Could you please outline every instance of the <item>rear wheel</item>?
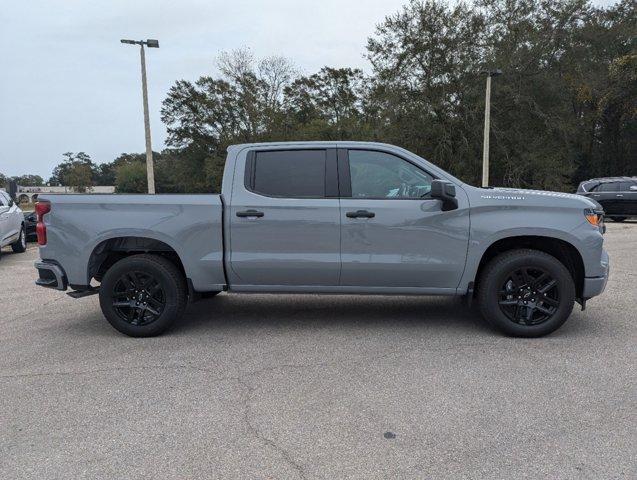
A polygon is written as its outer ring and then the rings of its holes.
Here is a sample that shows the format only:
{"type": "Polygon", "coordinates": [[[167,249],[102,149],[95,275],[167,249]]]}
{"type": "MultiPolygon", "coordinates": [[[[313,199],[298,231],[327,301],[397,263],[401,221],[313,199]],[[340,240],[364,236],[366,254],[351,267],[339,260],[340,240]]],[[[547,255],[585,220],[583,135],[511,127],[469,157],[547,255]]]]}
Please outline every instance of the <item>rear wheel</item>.
{"type": "Polygon", "coordinates": [[[610,217],[614,220],[613,221],[617,222],[621,222],[625,221],[627,217],[610,217]]]}
{"type": "Polygon", "coordinates": [[[183,274],[172,262],[158,255],[141,254],[128,257],[117,262],[107,271],[102,280],[99,293],[100,305],[103,313],[111,325],[120,332],[133,337],[146,337],[159,335],[169,328],[182,315],[186,305],[187,289],[183,274]]]}
{"type": "Polygon", "coordinates": [[[502,254],[491,260],[482,273],[478,286],[478,299],[482,315],[488,323],[508,335],[526,337],[539,337],[553,332],[567,320],[573,308],[575,297],[575,286],[572,276],[563,264],[556,258],[544,252],[533,250],[514,250],[502,254]]]}
{"type": "Polygon", "coordinates": [[[14,253],[22,253],[26,251],[27,246],[26,237],[26,233],[24,225],[22,225],[19,237],[11,246],[14,253]]]}

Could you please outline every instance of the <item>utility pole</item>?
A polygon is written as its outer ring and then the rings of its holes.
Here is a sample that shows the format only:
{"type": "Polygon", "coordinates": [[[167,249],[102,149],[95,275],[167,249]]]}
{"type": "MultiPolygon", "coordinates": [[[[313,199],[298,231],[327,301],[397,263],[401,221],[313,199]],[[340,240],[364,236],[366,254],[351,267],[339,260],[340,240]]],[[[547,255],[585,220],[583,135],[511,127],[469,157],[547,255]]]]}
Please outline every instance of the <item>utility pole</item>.
{"type": "Polygon", "coordinates": [[[486,187],[489,186],[489,149],[490,127],[490,118],[491,78],[502,74],[501,70],[490,70],[481,72],[486,75],[485,109],[484,133],[483,148],[482,182],[482,187],[486,187]]]}
{"type": "Polygon", "coordinates": [[[155,194],[154,167],[151,139],[149,116],[147,85],[145,58],[145,53],[144,44],[150,48],[159,48],[159,41],[150,39],[143,41],[138,41],[122,39],[120,43],[140,45],[141,72],[144,121],[145,136],[146,156],[147,177],[148,189],[148,194],[155,194]]]}

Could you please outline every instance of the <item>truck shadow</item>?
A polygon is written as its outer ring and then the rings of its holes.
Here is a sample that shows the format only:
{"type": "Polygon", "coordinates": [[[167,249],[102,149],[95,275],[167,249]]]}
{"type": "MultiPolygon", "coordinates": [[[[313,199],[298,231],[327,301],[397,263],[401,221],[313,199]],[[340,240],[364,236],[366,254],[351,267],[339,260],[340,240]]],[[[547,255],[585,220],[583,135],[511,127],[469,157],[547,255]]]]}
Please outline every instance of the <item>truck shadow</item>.
{"type": "Polygon", "coordinates": [[[184,317],[173,329],[174,333],[188,333],[194,331],[243,329],[248,328],[294,328],[311,330],[336,326],[347,328],[357,327],[402,328],[414,327],[451,328],[468,332],[492,332],[483,323],[476,309],[469,309],[461,299],[448,297],[417,297],[330,295],[254,295],[250,294],[236,295],[221,294],[214,298],[203,300],[189,305],[184,317]]]}

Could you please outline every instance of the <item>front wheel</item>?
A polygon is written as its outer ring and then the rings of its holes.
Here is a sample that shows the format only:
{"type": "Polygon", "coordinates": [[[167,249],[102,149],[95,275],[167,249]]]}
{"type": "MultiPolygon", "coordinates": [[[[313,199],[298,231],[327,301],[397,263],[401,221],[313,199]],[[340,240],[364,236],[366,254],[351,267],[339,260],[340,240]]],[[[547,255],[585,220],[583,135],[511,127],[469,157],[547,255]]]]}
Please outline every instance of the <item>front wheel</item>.
{"type": "Polygon", "coordinates": [[[181,271],[171,262],[165,258],[157,255],[142,254],[128,257],[116,262],[103,276],[99,292],[99,299],[102,312],[111,325],[120,332],[133,337],[146,337],[159,335],[169,328],[182,315],[186,305],[187,291],[185,279],[181,271]]]}
{"type": "Polygon", "coordinates": [[[26,237],[26,233],[24,225],[22,225],[19,237],[11,246],[14,253],[22,253],[26,251],[27,246],[26,237]]]}
{"type": "Polygon", "coordinates": [[[481,312],[486,321],[499,330],[511,336],[526,337],[538,337],[549,334],[557,329],[567,320],[573,309],[575,297],[575,286],[572,276],[565,266],[556,258],[544,252],[527,249],[504,252],[491,260],[482,273],[478,285],[478,300],[481,312]]]}

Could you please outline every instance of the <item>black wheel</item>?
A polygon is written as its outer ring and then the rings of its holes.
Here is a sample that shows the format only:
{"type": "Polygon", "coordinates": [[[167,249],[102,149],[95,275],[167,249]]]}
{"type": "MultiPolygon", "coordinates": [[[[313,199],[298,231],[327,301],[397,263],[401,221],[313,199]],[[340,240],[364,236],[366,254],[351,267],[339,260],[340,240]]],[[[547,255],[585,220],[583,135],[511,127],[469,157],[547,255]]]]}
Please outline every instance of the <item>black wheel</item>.
{"type": "Polygon", "coordinates": [[[104,274],[100,287],[99,295],[100,305],[103,313],[111,325],[120,332],[133,337],[145,337],[159,335],[169,328],[182,314],[186,306],[187,294],[186,282],[182,273],[172,262],[158,255],[141,254],[128,257],[117,262],[104,274]]]}
{"type": "Polygon", "coordinates": [[[27,246],[26,237],[26,233],[24,225],[22,225],[20,233],[20,235],[17,241],[12,244],[11,245],[12,249],[14,253],[22,253],[26,251],[27,246]]]}
{"type": "Polygon", "coordinates": [[[530,337],[539,337],[555,331],[567,320],[574,306],[575,294],[575,287],[573,279],[566,267],[556,258],[544,252],[524,249],[506,252],[491,260],[482,273],[478,286],[478,300],[481,312],[486,321],[499,330],[511,336],[530,337]]]}
{"type": "Polygon", "coordinates": [[[627,217],[610,217],[614,220],[613,221],[617,222],[621,222],[625,221],[627,217]]]}

